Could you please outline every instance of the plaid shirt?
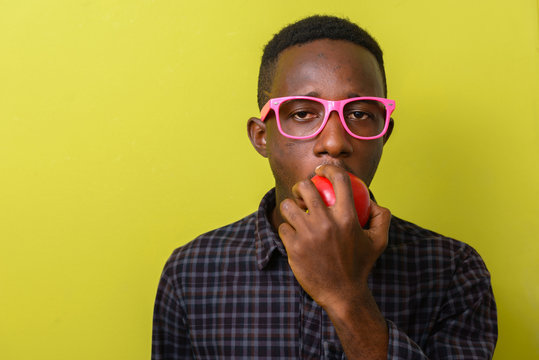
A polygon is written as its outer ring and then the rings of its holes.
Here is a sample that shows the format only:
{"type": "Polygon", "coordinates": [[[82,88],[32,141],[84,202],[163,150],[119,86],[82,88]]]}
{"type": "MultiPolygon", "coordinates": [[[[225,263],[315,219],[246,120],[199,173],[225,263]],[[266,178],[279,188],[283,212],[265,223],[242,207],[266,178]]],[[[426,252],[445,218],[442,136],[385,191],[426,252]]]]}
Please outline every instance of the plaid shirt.
{"type": "MultiPolygon", "coordinates": [[[[298,284],[288,264],[284,246],[265,215],[275,206],[275,195],[273,189],[264,198],[257,212],[237,222],[210,232],[175,250],[166,264],[158,288],[154,313],[152,359],[346,359],[335,329],[327,315],[298,284]]],[[[388,359],[488,359],[492,357],[497,338],[497,315],[488,271],[479,255],[470,246],[392,217],[387,248],[377,261],[369,277],[369,287],[387,323],[389,331],[388,359]]]]}

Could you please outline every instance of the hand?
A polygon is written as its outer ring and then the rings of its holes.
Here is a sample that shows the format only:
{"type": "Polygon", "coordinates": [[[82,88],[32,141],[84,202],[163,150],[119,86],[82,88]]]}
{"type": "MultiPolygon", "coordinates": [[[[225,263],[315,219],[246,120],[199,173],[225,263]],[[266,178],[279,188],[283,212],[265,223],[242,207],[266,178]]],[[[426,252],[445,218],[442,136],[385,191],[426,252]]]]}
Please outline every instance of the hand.
{"type": "Polygon", "coordinates": [[[316,169],[316,173],[329,179],[335,189],[336,203],[331,207],[326,207],[312,182],[308,179],[297,183],[292,189],[295,199],[285,199],[280,205],[280,211],[285,222],[279,226],[279,234],[287,251],[289,264],[298,281],[305,291],[323,308],[345,306],[352,303],[369,291],[367,287],[367,277],[375,262],[387,246],[389,224],[391,216],[389,210],[372,203],[368,230],[361,229],[354,206],[349,177],[344,169],[329,165],[325,165],[316,169]]]}

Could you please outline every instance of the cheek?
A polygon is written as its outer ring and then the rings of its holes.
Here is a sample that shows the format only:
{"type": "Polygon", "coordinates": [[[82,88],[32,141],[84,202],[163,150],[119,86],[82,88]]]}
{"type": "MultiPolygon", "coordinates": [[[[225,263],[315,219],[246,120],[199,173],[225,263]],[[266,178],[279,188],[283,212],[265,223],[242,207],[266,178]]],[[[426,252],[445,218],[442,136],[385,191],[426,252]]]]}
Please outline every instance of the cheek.
{"type": "Polygon", "coordinates": [[[374,177],[376,171],[382,155],[383,149],[383,141],[374,140],[373,142],[367,144],[358,150],[362,156],[360,161],[362,169],[361,174],[365,174],[363,178],[368,186],[374,177]]]}
{"type": "Polygon", "coordinates": [[[285,140],[283,141],[272,141],[269,146],[268,157],[269,163],[276,182],[277,187],[283,188],[281,187],[289,188],[294,184],[293,163],[298,157],[295,144],[285,140]]]}
{"type": "Polygon", "coordinates": [[[267,141],[268,159],[275,181],[275,185],[280,191],[288,194],[293,185],[298,181],[306,177],[313,169],[307,169],[308,165],[308,146],[307,142],[300,143],[283,137],[276,128],[275,131],[268,131],[267,141]]]}

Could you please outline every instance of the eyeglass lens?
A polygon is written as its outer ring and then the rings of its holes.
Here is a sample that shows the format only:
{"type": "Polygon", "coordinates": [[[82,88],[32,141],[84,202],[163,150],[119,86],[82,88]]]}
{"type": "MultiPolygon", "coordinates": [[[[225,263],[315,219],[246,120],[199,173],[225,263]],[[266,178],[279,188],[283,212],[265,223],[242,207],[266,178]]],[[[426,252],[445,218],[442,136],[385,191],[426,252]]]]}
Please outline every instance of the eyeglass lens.
{"type": "MultiPolygon", "coordinates": [[[[314,100],[306,99],[293,99],[281,103],[279,109],[279,118],[283,132],[292,136],[308,136],[317,132],[322,125],[325,115],[325,109],[323,104],[314,100]]],[[[375,100],[356,100],[346,104],[343,109],[343,116],[346,124],[350,131],[359,136],[369,137],[379,135],[383,131],[386,119],[386,110],[385,106],[382,102],[375,100]]]]}

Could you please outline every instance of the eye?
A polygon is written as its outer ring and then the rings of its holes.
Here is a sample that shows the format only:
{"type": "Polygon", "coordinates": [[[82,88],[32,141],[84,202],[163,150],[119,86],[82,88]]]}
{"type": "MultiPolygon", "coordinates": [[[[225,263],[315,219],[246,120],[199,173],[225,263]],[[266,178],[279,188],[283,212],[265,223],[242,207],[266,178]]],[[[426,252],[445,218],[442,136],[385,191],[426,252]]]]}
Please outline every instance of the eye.
{"type": "Polygon", "coordinates": [[[372,119],[373,117],[371,113],[359,110],[355,110],[350,112],[346,114],[346,119],[352,121],[364,121],[372,119]]]}
{"type": "Polygon", "coordinates": [[[300,110],[302,111],[297,111],[291,114],[290,118],[296,121],[301,121],[301,122],[314,120],[318,118],[318,114],[305,110],[300,110]]]}
{"type": "Polygon", "coordinates": [[[281,104],[279,111],[281,121],[286,121],[299,124],[314,123],[322,120],[324,115],[324,109],[323,105],[315,101],[304,99],[292,99],[281,104]]]}

